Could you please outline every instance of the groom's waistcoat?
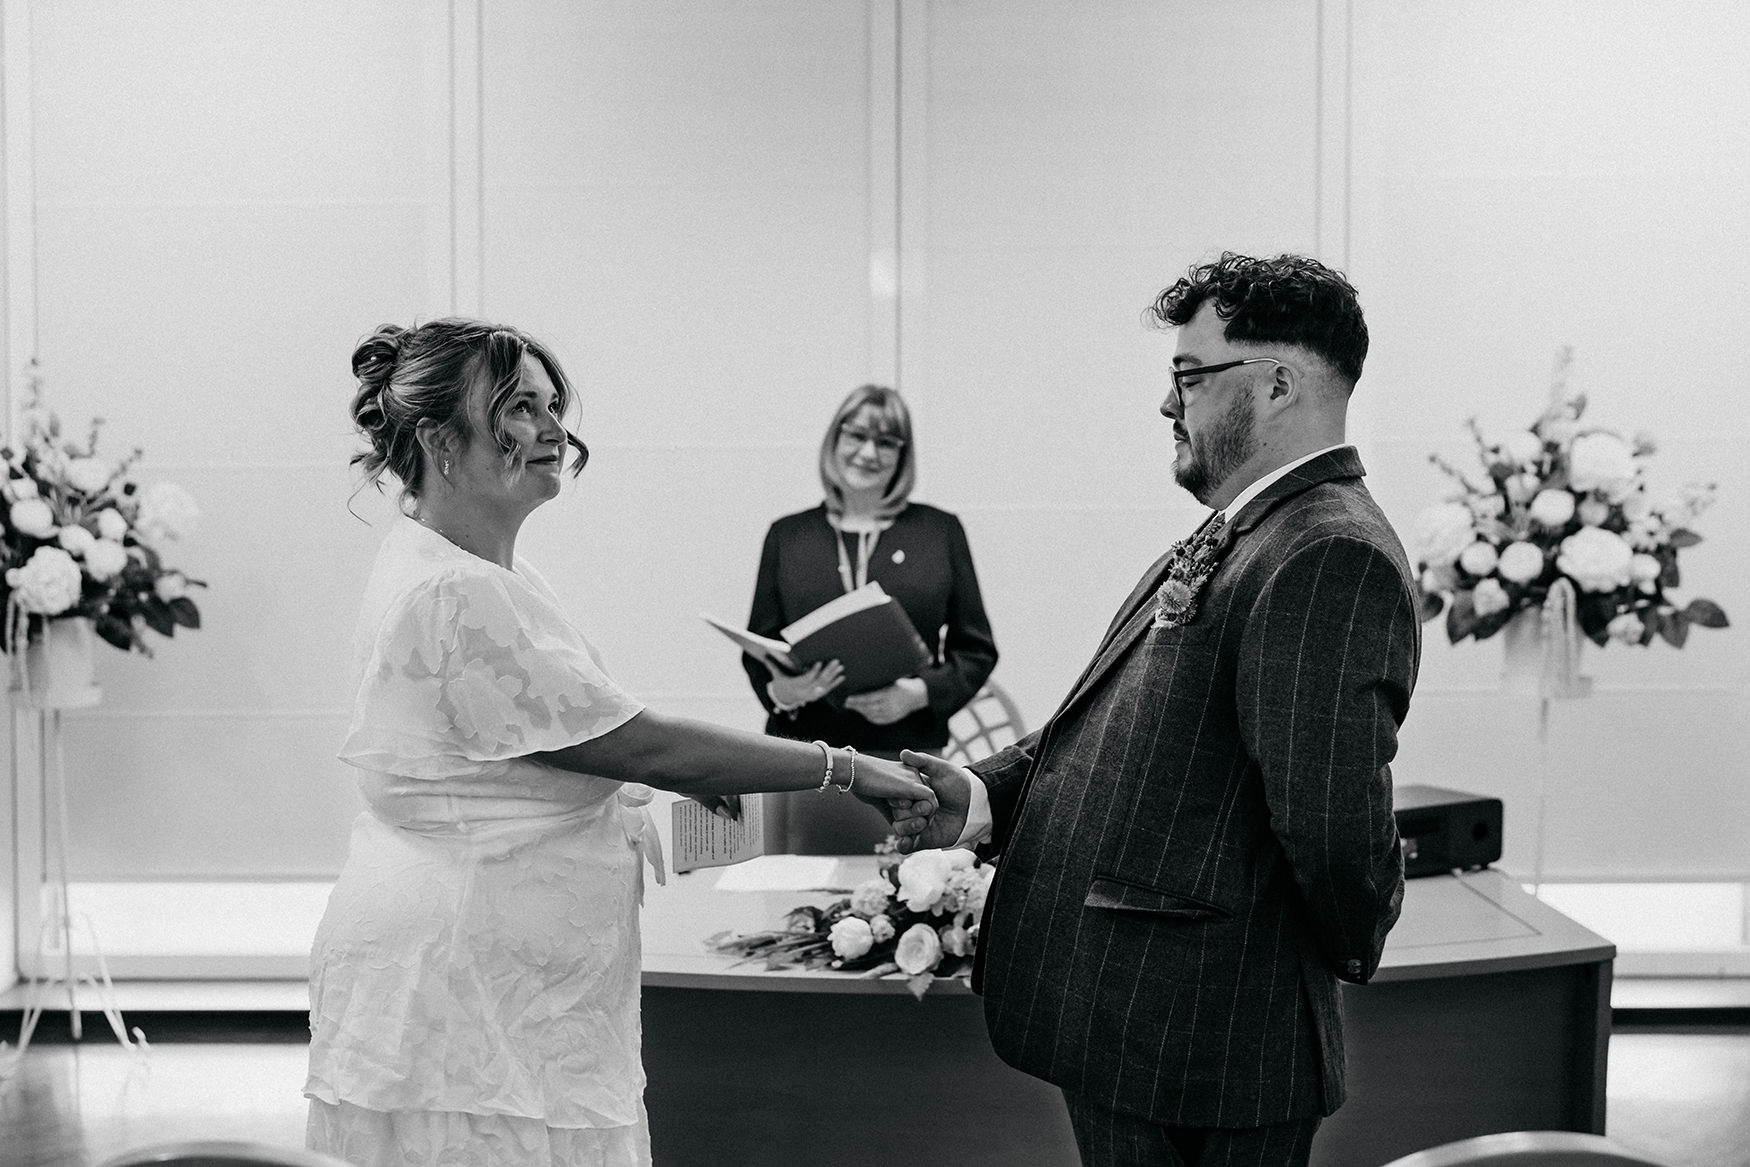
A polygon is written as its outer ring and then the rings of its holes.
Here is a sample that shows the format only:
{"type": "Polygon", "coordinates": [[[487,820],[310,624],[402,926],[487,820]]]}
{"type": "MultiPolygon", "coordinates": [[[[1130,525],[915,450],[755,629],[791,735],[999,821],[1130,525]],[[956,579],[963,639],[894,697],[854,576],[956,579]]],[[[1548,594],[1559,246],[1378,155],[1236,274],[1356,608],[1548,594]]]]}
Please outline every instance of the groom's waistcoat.
{"type": "Polygon", "coordinates": [[[1041,732],[974,766],[990,788],[999,862],[981,931],[978,976],[994,1047],[1008,1063],[1120,1111],[1175,1125],[1246,1127],[1333,1111],[1344,1097],[1338,977],[1361,983],[1373,974],[1402,897],[1402,867],[1391,809],[1389,763],[1414,682],[1421,644],[1410,573],[1401,544],[1360,481],[1361,463],[1348,448],[1318,457],[1275,482],[1233,518],[1229,545],[1185,624],[1154,619],[1165,559],[1138,583],[1075,689],[1041,732]]]}

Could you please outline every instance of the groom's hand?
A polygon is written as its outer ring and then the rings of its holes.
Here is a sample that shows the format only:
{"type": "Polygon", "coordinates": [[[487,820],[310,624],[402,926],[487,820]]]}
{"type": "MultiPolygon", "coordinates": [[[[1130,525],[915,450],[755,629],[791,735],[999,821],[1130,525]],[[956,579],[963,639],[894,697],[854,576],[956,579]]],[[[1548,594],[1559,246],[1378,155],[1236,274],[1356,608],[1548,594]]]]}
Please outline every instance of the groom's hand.
{"type": "MultiPolygon", "coordinates": [[[[922,832],[936,808],[935,799],[929,796],[915,799],[885,797],[865,793],[865,783],[854,779],[851,790],[854,796],[877,809],[889,823],[894,834],[904,839],[922,832]]],[[[855,764],[858,779],[882,773],[890,773],[914,784],[923,779],[911,767],[869,755],[857,754],[855,764]]]]}
{"type": "Polygon", "coordinates": [[[979,780],[970,771],[934,756],[906,749],[901,754],[901,761],[917,770],[936,794],[938,806],[921,830],[914,834],[901,834],[898,848],[903,852],[923,849],[952,847],[958,841],[965,828],[971,797],[971,783],[979,780]]]}

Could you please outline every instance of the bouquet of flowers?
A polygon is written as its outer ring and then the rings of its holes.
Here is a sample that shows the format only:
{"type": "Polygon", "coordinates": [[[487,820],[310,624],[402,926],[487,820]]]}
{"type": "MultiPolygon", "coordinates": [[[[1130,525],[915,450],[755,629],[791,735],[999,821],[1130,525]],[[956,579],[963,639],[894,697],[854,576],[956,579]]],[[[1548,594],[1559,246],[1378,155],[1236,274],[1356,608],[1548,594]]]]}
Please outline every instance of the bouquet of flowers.
{"type": "Polygon", "coordinates": [[[766,961],[768,968],[831,968],[876,977],[897,971],[908,975],[910,990],[921,999],[934,977],[970,972],[983,906],[995,870],[964,849],[923,850],[901,858],[892,839],[875,850],[880,859],[877,876],[825,908],[803,905],[788,913],[784,928],[748,934],[721,932],[704,941],[713,950],[766,961]]]}
{"type": "Polygon", "coordinates": [[[38,634],[46,620],[89,617],[98,635],[117,648],[151,654],[141,630],[172,636],[176,627],[200,628],[200,614],[187,592],[206,585],[164,565],[155,544],[187,534],[198,517],[198,508],[183,488],[163,483],[141,489],[131,476],[141,450],[113,462],[97,454],[101,419],[94,419],[83,442],[64,438],[59,419],[41,403],[40,380],[33,365],[17,440],[0,449],[5,471],[0,484],[0,592],[6,612],[0,650],[13,653],[38,634]]]}
{"type": "Polygon", "coordinates": [[[1470,423],[1483,475],[1474,480],[1435,455],[1430,459],[1456,483],[1446,500],[1423,511],[1414,526],[1422,619],[1445,614],[1449,640],[1488,639],[1522,610],[1542,608],[1554,590],[1568,592],[1580,632],[1602,647],[1612,641],[1646,646],[1657,636],[1680,648],[1692,627],[1723,628],[1729,623],[1720,605],[1700,598],[1681,605],[1668,593],[1679,585],[1678,552],[1702,542],[1690,525],[1714,500],[1714,485],[1691,484],[1672,494],[1656,497],[1644,481],[1644,462],[1656,447],[1645,434],[1626,439],[1611,430],[1582,424],[1587,398],[1567,388],[1571,349],[1560,352],[1548,406],[1529,427],[1495,443],[1484,437],[1473,418],[1470,423]]]}

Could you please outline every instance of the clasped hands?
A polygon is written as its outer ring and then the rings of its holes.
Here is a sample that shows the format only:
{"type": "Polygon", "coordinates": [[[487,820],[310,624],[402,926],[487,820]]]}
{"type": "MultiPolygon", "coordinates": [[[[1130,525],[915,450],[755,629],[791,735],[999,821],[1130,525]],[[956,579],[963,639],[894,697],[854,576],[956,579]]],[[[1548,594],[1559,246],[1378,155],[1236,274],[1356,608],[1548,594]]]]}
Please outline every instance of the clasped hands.
{"type": "Polygon", "coordinates": [[[880,805],[891,824],[901,852],[906,853],[921,849],[947,848],[956,845],[964,831],[971,803],[971,783],[978,779],[962,767],[935,756],[917,751],[901,751],[901,761],[897,765],[922,780],[930,788],[931,798],[908,801],[891,799],[880,805]]]}

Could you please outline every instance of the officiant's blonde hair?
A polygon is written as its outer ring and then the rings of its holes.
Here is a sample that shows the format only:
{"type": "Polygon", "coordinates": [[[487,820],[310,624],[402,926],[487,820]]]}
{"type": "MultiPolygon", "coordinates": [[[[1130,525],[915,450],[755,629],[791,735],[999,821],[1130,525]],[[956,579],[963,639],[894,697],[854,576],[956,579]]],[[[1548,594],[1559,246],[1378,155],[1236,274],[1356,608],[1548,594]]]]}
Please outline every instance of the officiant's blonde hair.
{"type": "Polygon", "coordinates": [[[876,518],[891,518],[906,507],[916,476],[915,446],[909,409],[895,389],[866,383],[852,391],[839,406],[826,430],[819,453],[819,470],[829,514],[843,514],[846,485],[840,473],[836,452],[840,428],[864,406],[873,406],[878,432],[902,441],[888,486],[877,506],[876,518]]]}

